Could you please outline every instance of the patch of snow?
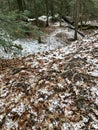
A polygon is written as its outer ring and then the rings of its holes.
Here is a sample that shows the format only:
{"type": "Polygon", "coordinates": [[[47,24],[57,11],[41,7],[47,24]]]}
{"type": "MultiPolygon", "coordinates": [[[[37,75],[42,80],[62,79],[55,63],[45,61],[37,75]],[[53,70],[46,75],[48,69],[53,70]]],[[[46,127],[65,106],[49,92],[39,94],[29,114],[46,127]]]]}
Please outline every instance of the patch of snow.
{"type": "Polygon", "coordinates": [[[18,128],[18,122],[12,121],[12,119],[8,119],[6,123],[6,128],[4,129],[9,130],[16,128],[18,128]]]}
{"type": "Polygon", "coordinates": [[[94,124],[96,123],[93,123],[92,126],[95,130],[97,130],[98,128],[98,123],[94,124]]]}
{"type": "MultiPolygon", "coordinates": [[[[17,97],[16,95],[15,102],[16,104],[21,98],[23,94],[24,93],[20,93],[17,97]]],[[[14,100],[12,99],[11,99],[12,101],[14,100]]]]}
{"type": "Polygon", "coordinates": [[[52,112],[55,112],[55,110],[59,103],[59,100],[54,99],[49,101],[50,102],[49,105],[48,109],[52,112]]]}
{"type": "Polygon", "coordinates": [[[8,93],[8,91],[4,90],[2,90],[1,95],[1,97],[6,97],[8,93]]]}
{"type": "Polygon", "coordinates": [[[58,27],[60,26],[60,23],[59,22],[56,22],[51,26],[58,27]]]}
{"type": "Polygon", "coordinates": [[[73,127],[74,130],[82,130],[81,126],[82,127],[86,125],[81,121],[80,121],[76,123],[72,123],[73,127]]]}
{"type": "Polygon", "coordinates": [[[47,17],[43,15],[43,16],[38,17],[39,20],[46,22],[47,21],[47,17]]]}
{"type": "Polygon", "coordinates": [[[86,122],[84,123],[88,122],[89,119],[85,117],[83,117],[83,122],[86,122]]]}
{"type": "Polygon", "coordinates": [[[36,127],[34,126],[32,126],[32,130],[36,130],[36,127]]]}
{"type": "Polygon", "coordinates": [[[66,118],[67,115],[67,117],[72,115],[73,112],[66,109],[65,109],[64,113],[66,118]]]}
{"type": "Polygon", "coordinates": [[[53,64],[52,69],[57,70],[58,70],[58,65],[57,64],[53,64]]]}
{"type": "Polygon", "coordinates": [[[16,112],[17,114],[21,116],[22,114],[25,110],[25,105],[21,103],[20,106],[16,107],[18,108],[14,108],[13,107],[12,112],[16,112]]]}
{"type": "Polygon", "coordinates": [[[95,64],[97,61],[97,59],[92,59],[92,57],[88,56],[87,61],[88,63],[95,64]]]}
{"type": "Polygon", "coordinates": [[[42,88],[44,89],[40,89],[39,88],[38,93],[41,92],[39,93],[50,95],[54,93],[51,91],[50,92],[46,89],[42,88]]]}
{"type": "Polygon", "coordinates": [[[98,105],[98,96],[95,100],[96,105],[98,105]]]}
{"type": "Polygon", "coordinates": [[[74,123],[73,122],[67,123],[68,122],[63,123],[61,130],[70,130],[68,129],[73,130],[82,130],[82,127],[85,126],[84,122],[82,121],[78,121],[80,122],[74,123]]]}
{"type": "Polygon", "coordinates": [[[2,118],[3,119],[5,115],[0,115],[0,122],[2,122],[2,118]]]}
{"type": "Polygon", "coordinates": [[[39,44],[37,40],[29,40],[23,39],[25,40],[16,40],[14,43],[18,45],[21,45],[23,49],[22,52],[23,55],[33,54],[39,52],[44,52],[42,51],[47,50],[47,45],[45,44],[39,44]]]}
{"type": "Polygon", "coordinates": [[[96,94],[98,97],[98,88],[97,87],[93,87],[92,86],[91,91],[94,96],[96,94]]]}
{"type": "Polygon", "coordinates": [[[53,15],[57,18],[58,16],[59,18],[59,14],[58,14],[53,15]]]}
{"type": "Polygon", "coordinates": [[[28,18],[28,22],[32,22],[36,20],[35,18],[32,19],[28,18]]]}
{"type": "MultiPolygon", "coordinates": [[[[30,54],[38,53],[39,52],[43,52],[51,50],[54,50],[58,48],[63,48],[66,54],[68,54],[75,49],[73,44],[73,46],[71,46],[66,44],[66,41],[63,41],[62,37],[60,40],[55,36],[60,33],[64,33],[66,35],[65,39],[68,38],[73,38],[74,34],[74,31],[70,30],[69,32],[67,29],[68,28],[58,28],[45,39],[46,43],[47,44],[43,43],[45,44],[41,43],[39,44],[37,40],[29,39],[31,40],[27,39],[18,39],[14,41],[13,40],[13,44],[22,45],[20,46],[24,49],[20,52],[17,52],[19,53],[15,55],[19,57],[24,56],[26,56],[30,54]]],[[[3,58],[10,59],[14,57],[15,57],[14,52],[12,51],[8,53],[5,53],[3,49],[4,48],[0,48],[0,57],[3,58]]],[[[46,16],[40,16],[42,17],[40,18],[45,20],[46,18],[46,16]]],[[[78,37],[81,37],[79,34],[78,37]]],[[[58,25],[58,21],[56,24],[58,25]]]]}
{"type": "Polygon", "coordinates": [[[96,77],[98,77],[98,70],[94,70],[96,71],[88,72],[89,75],[96,77]]]}
{"type": "Polygon", "coordinates": [[[98,123],[98,121],[95,116],[91,113],[89,113],[89,115],[93,120],[95,123],[98,123]]]}
{"type": "Polygon", "coordinates": [[[67,123],[63,123],[61,130],[67,130],[71,128],[71,124],[67,123]]]}
{"type": "Polygon", "coordinates": [[[96,43],[94,44],[95,48],[98,48],[98,43],[96,43]]]}

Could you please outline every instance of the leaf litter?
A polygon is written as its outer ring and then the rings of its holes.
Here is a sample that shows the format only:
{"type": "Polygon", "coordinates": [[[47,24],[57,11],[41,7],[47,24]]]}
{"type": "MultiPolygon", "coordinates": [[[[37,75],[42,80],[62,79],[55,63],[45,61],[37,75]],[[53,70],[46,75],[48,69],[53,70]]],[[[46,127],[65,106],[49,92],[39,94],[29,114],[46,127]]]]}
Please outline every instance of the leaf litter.
{"type": "Polygon", "coordinates": [[[98,35],[93,35],[77,41],[65,47],[53,50],[43,52],[39,52],[32,55],[32,54],[25,57],[19,58],[14,59],[16,60],[9,60],[9,65],[1,66],[0,79],[0,129],[3,130],[97,130],[98,128],[98,59],[97,54],[98,46],[98,35]]]}

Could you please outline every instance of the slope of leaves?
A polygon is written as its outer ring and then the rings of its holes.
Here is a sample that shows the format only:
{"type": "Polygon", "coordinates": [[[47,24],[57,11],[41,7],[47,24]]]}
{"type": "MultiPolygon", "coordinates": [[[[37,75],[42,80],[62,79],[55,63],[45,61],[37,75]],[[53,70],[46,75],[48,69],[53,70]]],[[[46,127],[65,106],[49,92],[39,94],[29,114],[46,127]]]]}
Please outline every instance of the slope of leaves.
{"type": "Polygon", "coordinates": [[[23,129],[30,130],[66,130],[89,130],[98,129],[98,36],[96,35],[83,40],[75,42],[69,49],[69,53],[66,53],[66,50],[63,48],[52,51],[45,52],[32,55],[30,55],[21,59],[17,59],[9,61],[4,60],[3,62],[5,66],[1,65],[2,71],[0,75],[0,124],[1,130],[10,130],[8,129],[16,130],[25,130],[23,129]]]}

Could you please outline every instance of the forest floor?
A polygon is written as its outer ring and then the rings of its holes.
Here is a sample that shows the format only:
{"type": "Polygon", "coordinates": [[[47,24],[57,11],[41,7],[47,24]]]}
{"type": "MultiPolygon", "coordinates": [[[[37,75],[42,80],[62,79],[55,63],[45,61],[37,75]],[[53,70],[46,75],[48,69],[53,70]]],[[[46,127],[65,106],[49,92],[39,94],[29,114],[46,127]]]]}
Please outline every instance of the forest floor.
{"type": "Polygon", "coordinates": [[[3,130],[97,130],[98,128],[98,34],[86,36],[84,39],[79,36],[79,40],[71,43],[68,39],[72,38],[72,32],[63,30],[58,28],[50,34],[50,37],[47,37],[48,43],[42,45],[46,47],[49,43],[50,48],[44,51],[38,51],[34,53],[24,53],[22,57],[11,59],[4,59],[0,60],[0,120],[0,129],[3,130]],[[61,44],[57,47],[56,44],[61,44]],[[67,38],[64,36],[67,35],[67,38]],[[57,32],[59,33],[52,33],[57,32]]]}
{"type": "MultiPolygon", "coordinates": [[[[22,45],[20,46],[24,49],[19,53],[18,51],[18,55],[17,53],[16,57],[20,57],[29,56],[27,55],[37,53],[39,52],[43,52],[51,50],[54,50],[58,48],[70,46],[69,45],[67,45],[71,43],[70,38],[71,40],[74,36],[74,31],[71,29],[69,29],[65,26],[67,26],[64,22],[62,27],[59,27],[59,22],[55,22],[57,23],[53,24],[46,28],[44,27],[40,29],[44,32],[44,36],[42,38],[42,43],[40,43],[39,45],[38,40],[34,40],[33,38],[18,39],[12,42],[15,44],[20,45],[22,45]]],[[[0,58],[10,59],[14,57],[15,57],[14,52],[12,49],[11,52],[6,53],[2,47],[0,50],[0,58]]],[[[82,38],[79,34],[78,37],[79,39],[82,38]]]]}

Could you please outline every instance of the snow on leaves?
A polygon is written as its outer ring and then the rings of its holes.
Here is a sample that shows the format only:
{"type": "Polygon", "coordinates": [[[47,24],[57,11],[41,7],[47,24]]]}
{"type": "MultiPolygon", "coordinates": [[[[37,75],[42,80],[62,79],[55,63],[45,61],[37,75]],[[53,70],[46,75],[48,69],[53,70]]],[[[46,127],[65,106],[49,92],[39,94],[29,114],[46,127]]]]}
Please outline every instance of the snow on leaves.
{"type": "Polygon", "coordinates": [[[46,130],[81,130],[86,129],[84,130],[98,129],[98,60],[97,53],[93,51],[97,48],[98,41],[98,37],[93,36],[83,40],[71,44],[68,48],[67,53],[65,48],[57,49],[54,51],[50,51],[41,53],[37,53],[33,55],[30,55],[21,59],[14,60],[10,60],[10,66],[6,66],[6,73],[3,67],[3,74],[1,71],[0,80],[0,129],[5,130],[46,130]]]}

